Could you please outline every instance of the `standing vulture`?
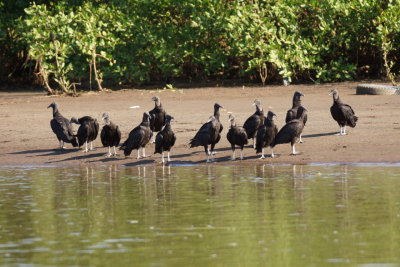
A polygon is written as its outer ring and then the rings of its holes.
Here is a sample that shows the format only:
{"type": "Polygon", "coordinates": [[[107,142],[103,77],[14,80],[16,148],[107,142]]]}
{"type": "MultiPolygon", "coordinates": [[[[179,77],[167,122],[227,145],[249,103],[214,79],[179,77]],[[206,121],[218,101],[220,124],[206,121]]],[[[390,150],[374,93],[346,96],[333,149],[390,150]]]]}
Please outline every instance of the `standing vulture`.
{"type": "Polygon", "coordinates": [[[331,95],[333,96],[333,104],[330,109],[333,119],[336,120],[340,127],[340,133],[337,135],[346,135],[346,126],[350,126],[350,127],[354,128],[358,119],[350,105],[345,104],[340,100],[339,95],[337,89],[333,89],[330,94],[331,95]]]}
{"type": "Polygon", "coordinates": [[[190,141],[190,148],[199,146],[203,146],[206,154],[206,162],[214,161],[213,154],[214,149],[215,145],[220,139],[220,122],[214,117],[216,116],[210,116],[209,120],[204,124],[202,126],[198,131],[194,137],[190,141]],[[209,150],[207,145],[211,145],[211,149],[209,150]],[[211,159],[210,161],[210,157],[211,155],[211,159]]]}
{"type": "Polygon", "coordinates": [[[297,153],[295,149],[295,147],[296,139],[299,138],[303,130],[304,126],[304,116],[307,116],[307,112],[305,109],[300,118],[289,121],[286,125],[282,127],[280,131],[277,134],[274,141],[271,146],[271,148],[274,148],[277,144],[291,143],[292,151],[291,155],[296,155],[297,153]]]}
{"type": "Polygon", "coordinates": [[[223,127],[219,120],[220,116],[220,109],[222,106],[216,103],[214,105],[214,115],[210,117],[208,121],[204,124],[202,126],[191,140],[189,144],[191,148],[199,146],[203,146],[207,157],[206,162],[214,161],[213,155],[215,146],[219,141],[221,137],[220,133],[222,132],[223,127]],[[211,150],[208,149],[208,145],[211,145],[211,150]],[[209,158],[211,155],[211,161],[209,158]]]}
{"type": "Polygon", "coordinates": [[[255,149],[256,145],[256,141],[255,139],[257,131],[260,125],[263,123],[264,115],[263,109],[262,109],[260,100],[255,99],[253,103],[256,107],[256,112],[248,118],[245,122],[243,126],[247,134],[248,139],[252,138],[253,140],[253,146],[255,149]]]}
{"type": "Polygon", "coordinates": [[[271,156],[273,159],[274,155],[272,145],[274,143],[276,136],[278,132],[278,129],[274,122],[273,117],[273,116],[277,116],[272,111],[268,111],[267,117],[265,118],[264,119],[264,123],[259,128],[257,133],[256,142],[256,153],[262,153],[262,155],[259,159],[264,159],[265,158],[264,153],[264,148],[267,147],[271,146],[271,156]]]}
{"type": "Polygon", "coordinates": [[[241,154],[240,158],[242,161],[243,157],[243,148],[248,142],[248,140],[246,132],[243,127],[241,127],[237,126],[235,120],[234,116],[231,114],[229,116],[229,121],[231,126],[227,134],[227,138],[231,145],[232,151],[232,155],[231,160],[235,160],[235,146],[237,145],[239,146],[241,150],[241,154]]]}
{"type": "Polygon", "coordinates": [[[53,118],[50,122],[50,125],[53,131],[56,135],[60,145],[60,149],[64,149],[64,142],[66,143],[70,143],[74,146],[72,147],[77,147],[78,145],[78,141],[77,143],[76,137],[73,132],[73,128],[69,120],[62,116],[58,109],[58,105],[55,101],[48,106],[48,108],[53,108],[53,118]]]}
{"type": "MultiPolygon", "coordinates": [[[[166,113],[162,105],[158,96],[151,97],[153,98],[151,99],[155,102],[155,106],[150,112],[149,110],[150,118],[150,128],[153,132],[157,132],[161,131],[166,122],[166,113]]],[[[155,141],[155,139],[153,139],[153,144],[155,141]]]]}
{"type": "Polygon", "coordinates": [[[142,122],[130,132],[128,137],[126,141],[121,145],[120,150],[124,150],[124,154],[125,156],[129,156],[131,154],[132,150],[136,149],[138,150],[138,154],[137,159],[143,158],[146,157],[145,154],[145,147],[149,142],[153,134],[150,128],[150,115],[148,112],[144,112],[142,122]],[[140,156],[140,148],[142,148],[142,156],[140,156]]]}
{"type": "Polygon", "coordinates": [[[173,146],[174,146],[176,139],[176,137],[172,129],[170,124],[171,122],[174,118],[171,116],[167,114],[166,117],[166,123],[163,129],[157,135],[155,139],[155,150],[154,154],[159,153],[161,154],[162,163],[164,163],[164,151],[167,151],[167,162],[171,161],[170,158],[170,151],[173,146]]]}
{"type": "Polygon", "coordinates": [[[104,147],[108,147],[108,153],[105,155],[108,157],[112,157],[111,148],[112,146],[114,150],[114,156],[116,156],[117,155],[116,150],[116,146],[118,146],[120,142],[121,137],[121,133],[118,126],[112,122],[109,118],[109,114],[105,113],[101,116],[105,124],[102,129],[100,136],[101,137],[101,141],[104,147]]]}
{"type": "Polygon", "coordinates": [[[99,124],[96,119],[93,118],[89,116],[85,116],[78,119],[74,117],[72,117],[70,122],[73,123],[79,124],[80,126],[78,129],[77,135],[79,147],[80,147],[84,144],[85,144],[85,148],[83,152],[88,152],[88,143],[90,143],[90,151],[94,150],[93,147],[93,142],[97,137],[99,130],[99,124]]]}
{"type": "MultiPolygon", "coordinates": [[[[292,104],[292,108],[291,109],[287,111],[287,113],[285,121],[287,123],[292,120],[295,119],[299,119],[304,111],[306,110],[301,104],[301,96],[304,96],[304,94],[298,91],[296,91],[293,96],[292,104]]],[[[307,120],[307,116],[306,114],[303,118],[304,127],[306,124],[307,120]]],[[[300,134],[299,142],[302,143],[303,143],[302,137],[300,134]]]]}

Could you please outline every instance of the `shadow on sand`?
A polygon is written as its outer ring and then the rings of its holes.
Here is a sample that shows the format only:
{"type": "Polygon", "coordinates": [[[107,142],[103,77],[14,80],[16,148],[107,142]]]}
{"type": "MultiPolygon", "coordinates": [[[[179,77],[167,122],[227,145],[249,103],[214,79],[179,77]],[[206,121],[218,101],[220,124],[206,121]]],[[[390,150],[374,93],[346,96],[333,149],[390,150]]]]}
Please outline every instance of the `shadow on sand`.
{"type": "Polygon", "coordinates": [[[335,135],[339,132],[330,132],[328,133],[322,133],[316,134],[302,135],[302,138],[312,138],[326,136],[335,135]]]}

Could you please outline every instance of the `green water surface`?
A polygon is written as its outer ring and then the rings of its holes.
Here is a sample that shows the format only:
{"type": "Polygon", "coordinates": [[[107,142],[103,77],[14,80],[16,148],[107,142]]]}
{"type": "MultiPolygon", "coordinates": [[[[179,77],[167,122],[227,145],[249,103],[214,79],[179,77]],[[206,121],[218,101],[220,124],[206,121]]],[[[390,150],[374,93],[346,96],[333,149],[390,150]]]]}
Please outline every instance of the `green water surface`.
{"type": "Polygon", "coordinates": [[[134,167],[112,166],[75,168],[67,167],[0,167],[0,264],[12,266],[190,266],[400,266],[400,165],[378,165],[321,165],[291,166],[184,166],[158,167],[146,166],[134,167]]]}

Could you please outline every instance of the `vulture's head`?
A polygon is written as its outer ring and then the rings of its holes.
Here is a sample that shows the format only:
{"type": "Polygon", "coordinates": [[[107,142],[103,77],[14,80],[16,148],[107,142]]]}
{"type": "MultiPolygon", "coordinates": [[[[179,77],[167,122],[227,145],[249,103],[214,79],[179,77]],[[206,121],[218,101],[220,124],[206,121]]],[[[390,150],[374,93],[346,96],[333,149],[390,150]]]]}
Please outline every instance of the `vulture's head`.
{"type": "Polygon", "coordinates": [[[58,108],[58,104],[55,102],[51,103],[47,108],[51,108],[50,107],[54,109],[57,109],[58,108]]]}
{"type": "Polygon", "coordinates": [[[70,123],[80,124],[78,119],[76,117],[72,117],[70,120],[70,123]]]}
{"type": "Polygon", "coordinates": [[[217,103],[214,104],[214,109],[217,110],[221,108],[223,108],[223,106],[222,106],[217,103]]]}
{"type": "Polygon", "coordinates": [[[274,112],[270,111],[269,110],[267,115],[268,119],[272,120],[274,115],[275,117],[276,115],[274,112]]]}
{"type": "Polygon", "coordinates": [[[258,106],[262,105],[261,104],[261,101],[257,99],[255,99],[253,103],[253,105],[258,106]]]}

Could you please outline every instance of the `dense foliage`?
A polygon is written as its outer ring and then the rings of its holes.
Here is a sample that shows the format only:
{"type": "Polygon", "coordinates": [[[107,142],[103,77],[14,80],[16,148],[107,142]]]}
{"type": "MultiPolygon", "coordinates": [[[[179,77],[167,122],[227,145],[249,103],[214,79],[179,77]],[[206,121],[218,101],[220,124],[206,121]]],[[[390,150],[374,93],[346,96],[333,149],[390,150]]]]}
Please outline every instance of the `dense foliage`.
{"type": "Polygon", "coordinates": [[[287,80],[323,82],[349,80],[361,77],[384,76],[394,82],[400,67],[400,0],[235,0],[141,0],[87,1],[83,0],[61,1],[31,1],[16,0],[0,2],[0,80],[40,81],[49,93],[65,92],[74,94],[76,84],[91,88],[94,80],[97,89],[103,90],[103,80],[113,84],[141,84],[154,81],[167,83],[175,78],[192,79],[240,79],[265,83],[287,80]]]}

